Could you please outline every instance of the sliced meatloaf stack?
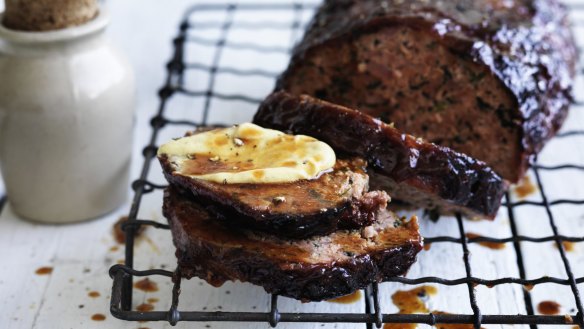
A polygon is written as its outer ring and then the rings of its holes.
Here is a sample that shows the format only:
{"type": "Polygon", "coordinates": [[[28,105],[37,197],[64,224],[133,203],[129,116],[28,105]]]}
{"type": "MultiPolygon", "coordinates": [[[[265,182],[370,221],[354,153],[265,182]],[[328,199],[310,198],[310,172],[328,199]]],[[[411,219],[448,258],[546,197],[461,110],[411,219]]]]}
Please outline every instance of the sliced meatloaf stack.
{"type": "Polygon", "coordinates": [[[507,181],[516,182],[524,175],[531,156],[539,151],[547,140],[555,134],[564,120],[571,99],[570,92],[575,69],[576,50],[564,9],[557,0],[456,0],[450,1],[402,0],[327,0],[317,12],[302,41],[295,47],[290,65],[280,78],[277,87],[297,95],[306,94],[362,111],[387,123],[394,123],[398,129],[440,145],[446,146],[485,162],[507,181]]]}
{"type": "Polygon", "coordinates": [[[195,158],[179,163],[171,161],[172,155],[159,153],[159,159],[170,186],[165,193],[163,211],[170,224],[181,274],[184,278],[199,277],[216,286],[228,280],[237,280],[262,286],[268,292],[308,301],[318,301],[349,294],[372,283],[386,280],[391,277],[405,274],[422,248],[422,241],[415,216],[408,221],[385,209],[390,199],[385,191],[369,191],[369,179],[366,162],[360,158],[349,157],[338,159],[334,167],[315,178],[285,183],[220,183],[194,178],[187,173],[194,164],[206,165],[195,158]]]}
{"type": "Polygon", "coordinates": [[[506,189],[506,183],[485,164],[445,147],[438,146],[407,134],[364,113],[307,96],[296,96],[283,92],[275,92],[262,103],[253,121],[259,125],[298,134],[310,135],[330,145],[337,153],[364,158],[369,163],[372,186],[388,191],[392,197],[416,206],[445,214],[461,213],[472,218],[494,218],[500,205],[502,197],[506,189]]]}
{"type": "Polygon", "coordinates": [[[181,276],[188,278],[200,277],[216,287],[229,280],[237,280],[262,286],[268,292],[307,301],[319,301],[349,294],[374,282],[380,282],[406,273],[422,247],[416,218],[408,222],[402,221],[385,209],[380,209],[373,224],[354,230],[340,230],[324,236],[314,236],[299,240],[286,239],[278,236],[248,229],[237,229],[222,221],[190,195],[172,187],[166,190],[164,201],[164,213],[170,224],[181,276]]]}

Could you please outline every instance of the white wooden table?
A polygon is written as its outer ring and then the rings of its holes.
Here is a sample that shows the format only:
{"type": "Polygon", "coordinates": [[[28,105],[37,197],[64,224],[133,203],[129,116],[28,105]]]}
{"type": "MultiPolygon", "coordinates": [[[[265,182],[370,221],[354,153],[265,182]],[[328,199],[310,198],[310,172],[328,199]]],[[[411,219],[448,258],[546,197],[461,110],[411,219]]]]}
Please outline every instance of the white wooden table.
{"type": "MultiPolygon", "coordinates": [[[[111,233],[113,224],[119,217],[128,214],[128,204],[101,219],[85,223],[63,226],[41,225],[17,219],[7,203],[0,216],[0,328],[169,328],[169,323],[136,323],[117,320],[109,314],[109,301],[112,282],[108,275],[109,267],[123,260],[123,247],[116,244],[111,233]],[[38,275],[34,272],[42,266],[53,267],[51,275],[38,275]],[[105,321],[95,321],[90,318],[97,313],[105,315],[105,321]],[[95,290],[100,296],[93,298],[87,295],[95,290]]],[[[150,134],[149,120],[158,108],[157,89],[161,87],[165,76],[164,66],[171,54],[171,38],[177,33],[177,24],[189,2],[178,0],[126,0],[107,3],[113,20],[108,33],[114,42],[127,53],[136,70],[138,85],[137,121],[132,177],[137,177],[142,164],[141,150],[150,134]]],[[[247,284],[229,283],[220,288],[213,288],[200,280],[183,281],[180,310],[268,311],[269,296],[260,288],[247,284]]],[[[460,245],[451,243],[436,243],[427,251],[422,251],[407,277],[439,276],[450,280],[466,276],[460,245]]],[[[135,247],[135,265],[136,269],[165,268],[172,270],[176,263],[169,231],[149,229],[135,247]]],[[[510,243],[504,250],[494,251],[475,244],[470,244],[473,276],[489,279],[511,276],[518,277],[515,252],[510,243]]],[[[565,278],[566,274],[557,249],[550,243],[522,243],[521,247],[526,264],[526,277],[530,279],[546,276],[565,278]]],[[[522,287],[518,285],[501,285],[494,288],[477,287],[477,298],[483,314],[512,314],[525,313],[522,287]]],[[[584,199],[584,172],[566,170],[555,172],[540,172],[549,199],[584,199]]],[[[540,163],[550,165],[570,163],[584,165],[584,137],[554,139],[540,156],[540,163]]],[[[440,293],[429,301],[429,309],[471,314],[466,284],[452,287],[436,285],[440,293]]],[[[538,237],[552,235],[548,217],[543,208],[526,206],[517,208],[516,218],[519,234],[538,237]]],[[[215,87],[224,92],[252,95],[260,99],[272,89],[273,81],[269,79],[241,79],[227,75],[219,75],[215,87]]],[[[220,64],[248,68],[261,66],[277,72],[285,67],[287,59],[284,55],[262,56],[252,53],[237,53],[224,50],[220,64]]],[[[552,208],[560,233],[569,236],[584,236],[584,206],[560,205],[552,208]]],[[[286,298],[280,298],[280,312],[348,312],[363,313],[364,301],[346,305],[323,302],[303,304],[286,298]]],[[[251,105],[213,101],[210,122],[241,122],[250,120],[255,110],[251,105]]],[[[563,313],[573,312],[575,303],[568,286],[541,284],[531,290],[534,305],[543,300],[554,300],[561,304],[563,313]]],[[[503,207],[495,222],[463,222],[468,231],[494,237],[507,237],[511,235],[507,211],[503,207]]],[[[134,307],[152,298],[159,299],[154,304],[156,310],[167,310],[170,304],[171,281],[157,276],[159,291],[150,293],[134,291],[134,307]]],[[[456,221],[446,218],[435,223],[423,218],[421,225],[423,235],[428,237],[445,235],[460,237],[456,221]]],[[[171,100],[172,117],[198,118],[201,105],[186,98],[176,97],[171,100]]],[[[144,196],[139,217],[162,221],[160,192],[144,196]]],[[[264,31],[259,36],[233,31],[227,39],[243,42],[267,39],[284,47],[289,46],[290,38],[264,31]]],[[[214,323],[179,323],[178,328],[267,328],[268,324],[214,323]]],[[[576,277],[584,277],[584,246],[578,244],[568,257],[576,277]]],[[[584,130],[584,106],[575,106],[562,131],[584,130]]],[[[382,312],[387,313],[398,311],[389,297],[395,290],[405,286],[397,284],[381,284],[382,312]]],[[[282,324],[278,328],[356,328],[364,325],[336,324],[282,324]]],[[[186,75],[185,83],[204,88],[209,77],[195,73],[186,75]]],[[[210,60],[214,48],[186,49],[201,62],[210,60]]],[[[183,134],[182,128],[165,129],[158,143],[183,134]]],[[[164,182],[159,167],[155,164],[148,179],[155,182],[164,182]]],[[[584,25],[576,28],[580,46],[584,43],[584,25]]],[[[583,80],[579,79],[576,86],[577,94],[584,98],[583,80]]],[[[540,202],[542,195],[538,191],[527,199],[540,202]]],[[[266,19],[285,20],[290,17],[274,17],[267,14],[266,19]]],[[[212,37],[213,31],[205,31],[200,37],[212,37]]],[[[513,326],[485,325],[487,329],[513,326]]],[[[583,11],[574,12],[574,16],[584,17],[583,11]]],[[[243,15],[234,19],[250,20],[243,15]]],[[[251,19],[261,19],[255,14],[251,19]]],[[[0,195],[4,194],[0,183],[0,195]]]]}

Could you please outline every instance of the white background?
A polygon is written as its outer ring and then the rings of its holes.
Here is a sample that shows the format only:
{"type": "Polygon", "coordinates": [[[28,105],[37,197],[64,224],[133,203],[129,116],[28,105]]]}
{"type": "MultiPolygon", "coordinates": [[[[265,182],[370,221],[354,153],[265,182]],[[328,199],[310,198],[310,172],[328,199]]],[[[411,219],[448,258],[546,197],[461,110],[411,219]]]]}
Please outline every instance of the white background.
{"type": "MultiPolygon", "coordinates": [[[[112,223],[129,210],[129,203],[111,215],[87,223],[64,226],[35,225],[15,218],[8,205],[0,217],[0,302],[0,328],[165,328],[170,326],[164,323],[132,323],[113,319],[108,310],[111,281],[107,274],[108,268],[123,257],[123,248],[113,252],[109,248],[115,245],[111,233],[112,223]],[[37,276],[33,271],[42,266],[55,267],[51,276],[37,276]],[[90,316],[100,312],[108,317],[104,322],[91,321],[90,316]],[[102,296],[94,299],[87,296],[88,291],[98,291],[102,296]]],[[[142,163],[140,152],[149,135],[148,121],[158,108],[157,90],[162,86],[165,75],[164,66],[171,55],[171,39],[176,33],[179,20],[190,1],[119,0],[106,2],[112,21],[108,31],[112,41],[125,52],[134,66],[137,78],[137,124],[132,178],[136,177],[142,163]]],[[[268,310],[269,299],[262,289],[246,284],[228,284],[217,290],[198,280],[184,281],[180,310],[232,310],[249,311],[268,310]]],[[[465,276],[460,245],[441,242],[421,254],[407,277],[438,276],[453,279],[465,276]]],[[[136,247],[136,268],[143,269],[164,266],[171,270],[175,261],[169,231],[150,229],[136,247]]],[[[473,275],[488,279],[518,275],[512,245],[501,251],[494,251],[472,244],[471,249],[473,275]]],[[[477,290],[479,304],[484,314],[515,314],[525,312],[521,287],[516,285],[504,285],[489,289],[480,285],[477,290]]],[[[527,264],[527,278],[546,276],[567,277],[557,250],[551,243],[541,244],[525,243],[522,248],[527,264]]],[[[542,172],[547,195],[552,199],[569,198],[584,199],[584,176],[581,172],[563,171],[558,173],[542,172]]],[[[583,139],[559,139],[552,141],[541,156],[541,162],[550,165],[567,163],[584,164],[583,139]]],[[[284,55],[262,56],[249,52],[233,52],[225,50],[220,65],[267,68],[276,72],[285,66],[287,59],[284,55]]],[[[430,309],[471,314],[466,286],[437,286],[440,293],[430,301],[430,309]]],[[[232,76],[218,76],[216,90],[228,93],[246,94],[261,98],[271,90],[274,81],[254,78],[242,80],[232,76]]],[[[541,209],[523,206],[517,212],[520,235],[545,236],[551,234],[547,214],[541,209]]],[[[584,236],[583,208],[574,206],[557,206],[552,209],[563,235],[584,236]]],[[[254,110],[249,104],[213,101],[211,121],[234,122],[249,120],[254,110]]],[[[554,300],[562,304],[564,313],[573,312],[574,302],[568,287],[547,284],[535,287],[532,293],[535,304],[542,300],[554,300]]],[[[324,303],[303,304],[281,298],[281,311],[363,312],[363,302],[347,305],[324,303]]],[[[464,222],[469,231],[496,237],[510,237],[508,217],[504,208],[495,222],[464,222]]],[[[422,219],[422,233],[426,236],[448,235],[459,237],[456,221],[444,219],[436,223],[422,219]]],[[[165,310],[169,307],[170,280],[155,278],[161,291],[148,294],[136,292],[134,296],[135,306],[152,296],[161,300],[155,304],[157,310],[165,310]]],[[[177,96],[169,105],[170,116],[187,117],[197,120],[201,104],[177,96]]],[[[227,40],[287,45],[290,35],[276,35],[267,31],[265,35],[254,35],[232,32],[227,40]]],[[[164,221],[160,213],[160,194],[155,193],[145,196],[140,212],[140,218],[164,221]]],[[[577,277],[584,276],[584,247],[579,246],[568,254],[577,277]]],[[[381,293],[383,313],[396,312],[390,296],[399,284],[383,284],[381,293]]],[[[199,72],[188,72],[185,82],[194,89],[205,90],[208,76],[199,72]]],[[[564,130],[584,129],[582,108],[575,107],[564,130]]],[[[208,63],[214,49],[192,48],[186,53],[189,59],[208,63]]],[[[243,324],[195,323],[180,323],[178,328],[225,328],[241,328],[243,324]]],[[[298,325],[280,324],[284,328],[346,328],[365,327],[356,325],[310,324],[298,325]]],[[[159,142],[181,135],[184,128],[165,130],[159,142]]],[[[154,166],[148,179],[163,182],[158,167],[154,166]]],[[[291,18],[270,13],[260,18],[285,21],[291,18]]],[[[216,31],[202,31],[198,36],[214,39],[216,31]]],[[[253,20],[261,17],[243,15],[235,19],[253,20]]],[[[267,324],[247,324],[251,328],[268,328],[267,324]]],[[[537,193],[529,198],[536,201],[542,198],[537,193]]],[[[199,19],[214,19],[221,18],[210,15],[199,19]]],[[[579,79],[576,90],[582,91],[582,85],[579,79]]],[[[582,28],[577,28],[578,35],[582,35],[582,28]]],[[[485,326],[496,329],[502,326],[485,326]]]]}

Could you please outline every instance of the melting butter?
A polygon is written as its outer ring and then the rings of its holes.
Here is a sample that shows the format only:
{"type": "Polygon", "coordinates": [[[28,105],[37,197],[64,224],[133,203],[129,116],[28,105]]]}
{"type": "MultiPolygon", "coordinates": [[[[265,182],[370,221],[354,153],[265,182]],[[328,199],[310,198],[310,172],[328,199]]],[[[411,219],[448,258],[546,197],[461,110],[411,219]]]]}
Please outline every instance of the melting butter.
{"type": "Polygon", "coordinates": [[[196,134],[171,141],[161,146],[158,151],[158,156],[166,155],[176,174],[219,183],[283,183],[316,178],[322,173],[332,169],[336,161],[335,153],[329,145],[314,138],[302,135],[289,135],[276,130],[266,129],[251,123],[246,123],[228,128],[217,129],[196,134]]]}

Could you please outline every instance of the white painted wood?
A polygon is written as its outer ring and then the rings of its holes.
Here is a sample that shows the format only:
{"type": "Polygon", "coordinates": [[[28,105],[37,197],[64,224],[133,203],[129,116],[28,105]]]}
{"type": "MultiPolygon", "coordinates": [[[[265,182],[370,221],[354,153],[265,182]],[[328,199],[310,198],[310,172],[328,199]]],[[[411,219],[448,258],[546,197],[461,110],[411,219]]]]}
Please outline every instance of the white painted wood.
{"type": "MultiPolygon", "coordinates": [[[[0,253],[3,263],[0,267],[0,328],[171,328],[167,323],[135,323],[116,320],[109,313],[108,307],[112,281],[107,274],[109,267],[123,258],[123,248],[110,252],[110,247],[115,246],[111,232],[112,225],[121,216],[128,213],[128,203],[124,207],[101,219],[86,223],[64,226],[37,225],[15,218],[8,204],[0,216],[0,253]],[[53,275],[41,276],[33,274],[41,266],[54,266],[53,275]],[[91,321],[90,316],[101,312],[107,317],[104,322],[91,321]],[[88,291],[97,291],[102,295],[94,299],[87,297],[88,291]]],[[[165,77],[164,65],[170,57],[172,39],[187,1],[126,0],[108,2],[113,20],[109,32],[115,43],[126,51],[135,67],[138,79],[136,144],[134,148],[133,178],[137,176],[142,163],[141,150],[149,137],[149,120],[158,108],[157,92],[165,77]]],[[[265,311],[269,310],[269,299],[262,289],[248,284],[230,283],[216,289],[197,279],[183,282],[180,310],[265,311]]],[[[436,276],[452,279],[465,277],[461,246],[453,243],[436,243],[427,251],[422,251],[407,277],[436,276]]],[[[136,269],[161,268],[172,269],[175,263],[174,251],[169,231],[149,229],[135,247],[136,269]]],[[[487,279],[518,275],[514,250],[510,243],[504,250],[494,251],[475,244],[470,244],[472,275],[487,279]]],[[[477,287],[477,300],[484,314],[516,314],[525,312],[521,286],[504,285],[493,288],[477,287]]],[[[528,279],[547,275],[565,277],[563,266],[552,243],[544,244],[522,243],[528,279]]],[[[568,170],[559,172],[540,171],[549,200],[565,198],[584,199],[584,173],[568,170]]],[[[286,65],[286,55],[275,53],[264,55],[225,49],[219,65],[243,68],[262,68],[277,72],[286,65]]],[[[550,165],[570,163],[584,164],[583,137],[553,140],[540,156],[540,163],[550,165]]],[[[260,99],[272,89],[273,80],[265,78],[238,78],[228,74],[217,75],[215,92],[251,95],[260,99]]],[[[429,309],[471,314],[466,285],[451,287],[436,285],[440,292],[429,301],[429,309]]],[[[536,206],[517,207],[516,220],[520,234],[539,237],[550,235],[551,231],[547,214],[536,206]]],[[[210,122],[239,122],[249,120],[255,111],[255,107],[245,103],[212,100],[210,122]]],[[[552,210],[561,233],[570,236],[584,236],[584,212],[582,206],[554,206],[552,210]]],[[[284,312],[363,312],[363,302],[347,305],[327,303],[302,303],[280,297],[280,310],[284,312]]],[[[203,103],[178,94],[169,101],[167,113],[169,118],[200,120],[203,103]]],[[[511,234],[507,210],[503,208],[495,222],[463,222],[467,231],[487,236],[507,237],[511,234]]],[[[560,302],[567,313],[574,305],[569,288],[551,284],[537,286],[532,292],[534,303],[548,299],[560,302]]],[[[263,42],[285,47],[293,36],[272,31],[261,31],[251,34],[233,31],[228,34],[228,42],[263,42]]],[[[134,307],[152,297],[160,299],[155,305],[157,310],[166,310],[170,304],[170,279],[156,277],[160,290],[154,293],[134,292],[134,307]]],[[[445,218],[436,223],[421,218],[421,230],[424,236],[460,236],[455,219],[445,218]]],[[[138,217],[165,222],[160,212],[161,193],[157,192],[144,196],[138,217]]],[[[268,324],[214,323],[180,323],[177,328],[268,328],[268,324]]],[[[186,53],[189,61],[210,64],[214,51],[213,47],[187,46],[186,53]]],[[[396,312],[390,297],[396,289],[413,288],[397,284],[381,284],[380,291],[383,312],[396,312]]],[[[208,76],[198,71],[187,71],[184,84],[193,90],[207,90],[208,76]]],[[[584,247],[579,243],[574,251],[567,254],[576,276],[584,276],[584,247]]],[[[584,106],[574,108],[564,130],[584,129],[584,106]]],[[[236,13],[235,22],[260,19],[286,21],[290,16],[279,16],[275,13],[249,14],[236,13]]],[[[332,324],[283,324],[279,328],[364,328],[364,325],[332,324]]],[[[158,143],[184,134],[184,126],[163,130],[158,143]]],[[[154,162],[148,178],[155,182],[164,183],[158,164],[154,162]]],[[[194,31],[192,35],[214,39],[218,36],[219,30],[194,31]]],[[[583,96],[583,81],[578,80],[576,88],[583,96]]],[[[204,15],[197,18],[206,21],[218,18],[204,15]]],[[[584,32],[581,26],[575,29],[582,40],[584,32]]],[[[541,200],[541,196],[536,194],[528,198],[535,201],[541,200]]],[[[484,326],[488,328],[511,328],[511,326],[484,326]]],[[[303,13],[304,22],[310,18],[310,13],[303,13]]],[[[574,16],[584,16],[584,11],[577,11],[574,16]]],[[[573,0],[569,3],[583,3],[573,0]]]]}

